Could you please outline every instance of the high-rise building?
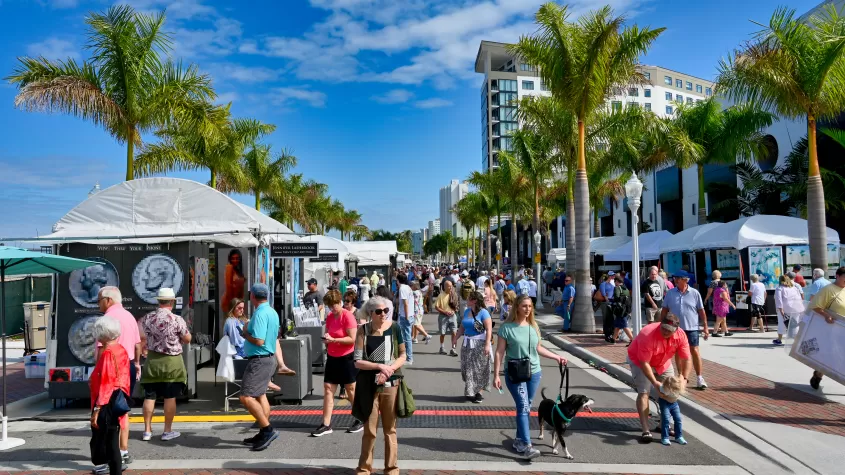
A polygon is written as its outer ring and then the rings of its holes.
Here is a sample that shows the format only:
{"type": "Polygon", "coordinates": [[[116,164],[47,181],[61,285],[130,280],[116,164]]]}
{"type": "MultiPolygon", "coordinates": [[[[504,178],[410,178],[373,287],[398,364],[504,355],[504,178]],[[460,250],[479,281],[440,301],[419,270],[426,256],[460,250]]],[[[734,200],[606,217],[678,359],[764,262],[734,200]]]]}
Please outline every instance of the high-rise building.
{"type": "Polygon", "coordinates": [[[425,243],[425,235],[427,231],[426,229],[422,229],[412,233],[412,246],[413,254],[418,255],[422,255],[423,251],[423,247],[425,243]]]}
{"type": "Polygon", "coordinates": [[[465,238],[467,234],[466,229],[462,226],[452,208],[468,193],[468,183],[453,179],[450,184],[440,189],[439,207],[440,219],[439,218],[441,231],[450,231],[454,237],[458,237],[465,238]]]}
{"type": "Polygon", "coordinates": [[[438,218],[428,222],[428,239],[430,239],[439,234],[440,234],[440,219],[438,218]]]}

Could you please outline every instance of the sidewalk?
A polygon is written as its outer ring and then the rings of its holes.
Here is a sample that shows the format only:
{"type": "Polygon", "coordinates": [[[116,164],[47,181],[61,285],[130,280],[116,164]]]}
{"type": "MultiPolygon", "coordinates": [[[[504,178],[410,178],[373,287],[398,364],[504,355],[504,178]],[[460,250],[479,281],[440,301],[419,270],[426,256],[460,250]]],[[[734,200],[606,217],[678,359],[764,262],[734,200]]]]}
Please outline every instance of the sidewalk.
{"type": "MultiPolygon", "coordinates": [[[[16,363],[8,364],[6,368],[7,376],[6,386],[7,390],[7,404],[9,404],[46,392],[44,385],[44,378],[29,379],[25,378],[25,374],[24,363],[16,363]]],[[[2,373],[0,376],[0,386],[3,382],[2,373]]]]}

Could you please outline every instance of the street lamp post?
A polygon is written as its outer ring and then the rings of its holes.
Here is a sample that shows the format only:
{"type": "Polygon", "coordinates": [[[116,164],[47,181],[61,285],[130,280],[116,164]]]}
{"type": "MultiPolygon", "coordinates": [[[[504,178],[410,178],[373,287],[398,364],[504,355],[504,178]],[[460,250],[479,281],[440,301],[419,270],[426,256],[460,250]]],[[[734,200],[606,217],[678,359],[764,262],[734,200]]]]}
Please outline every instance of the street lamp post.
{"type": "Polygon", "coordinates": [[[537,309],[543,309],[542,297],[543,293],[541,276],[542,272],[541,257],[541,244],[542,236],[538,230],[534,233],[535,254],[536,272],[535,279],[537,283],[537,291],[538,295],[537,300],[537,309]]]}
{"type": "Polygon", "coordinates": [[[497,239],[495,244],[497,255],[496,253],[497,268],[497,272],[502,272],[502,258],[501,254],[502,250],[502,245],[501,240],[497,239]]]}
{"type": "Polygon", "coordinates": [[[634,298],[634,295],[639,295],[640,283],[640,265],[639,258],[638,225],[639,223],[638,210],[641,204],[641,199],[643,184],[637,177],[634,172],[631,177],[625,184],[626,196],[628,200],[628,204],[632,214],[632,242],[633,246],[632,253],[632,293],[631,297],[633,318],[633,333],[635,336],[639,333],[641,326],[641,306],[639,298],[634,298]]]}

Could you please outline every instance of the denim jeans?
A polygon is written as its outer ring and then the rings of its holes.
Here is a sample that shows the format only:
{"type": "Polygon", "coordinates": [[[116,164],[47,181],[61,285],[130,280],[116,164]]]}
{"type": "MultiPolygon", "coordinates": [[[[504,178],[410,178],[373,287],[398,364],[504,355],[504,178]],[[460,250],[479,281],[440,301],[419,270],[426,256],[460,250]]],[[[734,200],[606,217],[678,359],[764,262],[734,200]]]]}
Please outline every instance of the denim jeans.
{"type": "Polygon", "coordinates": [[[563,330],[569,330],[571,327],[571,309],[564,309],[563,316],[563,330]]]}
{"type": "Polygon", "coordinates": [[[682,427],[682,418],[678,402],[671,403],[662,398],[658,398],[658,403],[661,415],[661,435],[662,439],[668,439],[669,437],[670,421],[669,423],[670,416],[674,421],[674,430],[676,439],[683,436],[682,427]]]}
{"type": "Polygon", "coordinates": [[[405,318],[399,318],[399,327],[404,341],[407,361],[413,361],[413,353],[412,348],[413,344],[412,339],[412,329],[414,325],[413,319],[409,320],[405,318]]]}
{"type": "Polygon", "coordinates": [[[532,403],[541,379],[541,372],[533,373],[530,381],[521,383],[512,383],[509,377],[505,374],[505,383],[515,403],[516,409],[516,418],[517,430],[516,439],[521,441],[524,445],[531,445],[529,420],[532,403]]]}

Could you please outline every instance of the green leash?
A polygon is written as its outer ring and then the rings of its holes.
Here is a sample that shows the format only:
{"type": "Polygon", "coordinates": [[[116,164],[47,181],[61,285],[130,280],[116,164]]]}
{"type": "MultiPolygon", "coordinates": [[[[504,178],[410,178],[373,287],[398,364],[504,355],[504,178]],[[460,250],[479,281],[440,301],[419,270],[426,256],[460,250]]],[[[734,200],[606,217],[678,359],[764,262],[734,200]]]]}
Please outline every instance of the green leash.
{"type": "Polygon", "coordinates": [[[569,397],[569,373],[568,366],[562,363],[559,363],[559,369],[561,376],[561,380],[559,390],[559,394],[552,415],[552,419],[554,419],[556,413],[567,425],[571,422],[572,418],[567,418],[562,412],[559,407],[559,404],[569,397]],[[565,396],[560,396],[564,388],[564,379],[565,381],[565,396]]]}

